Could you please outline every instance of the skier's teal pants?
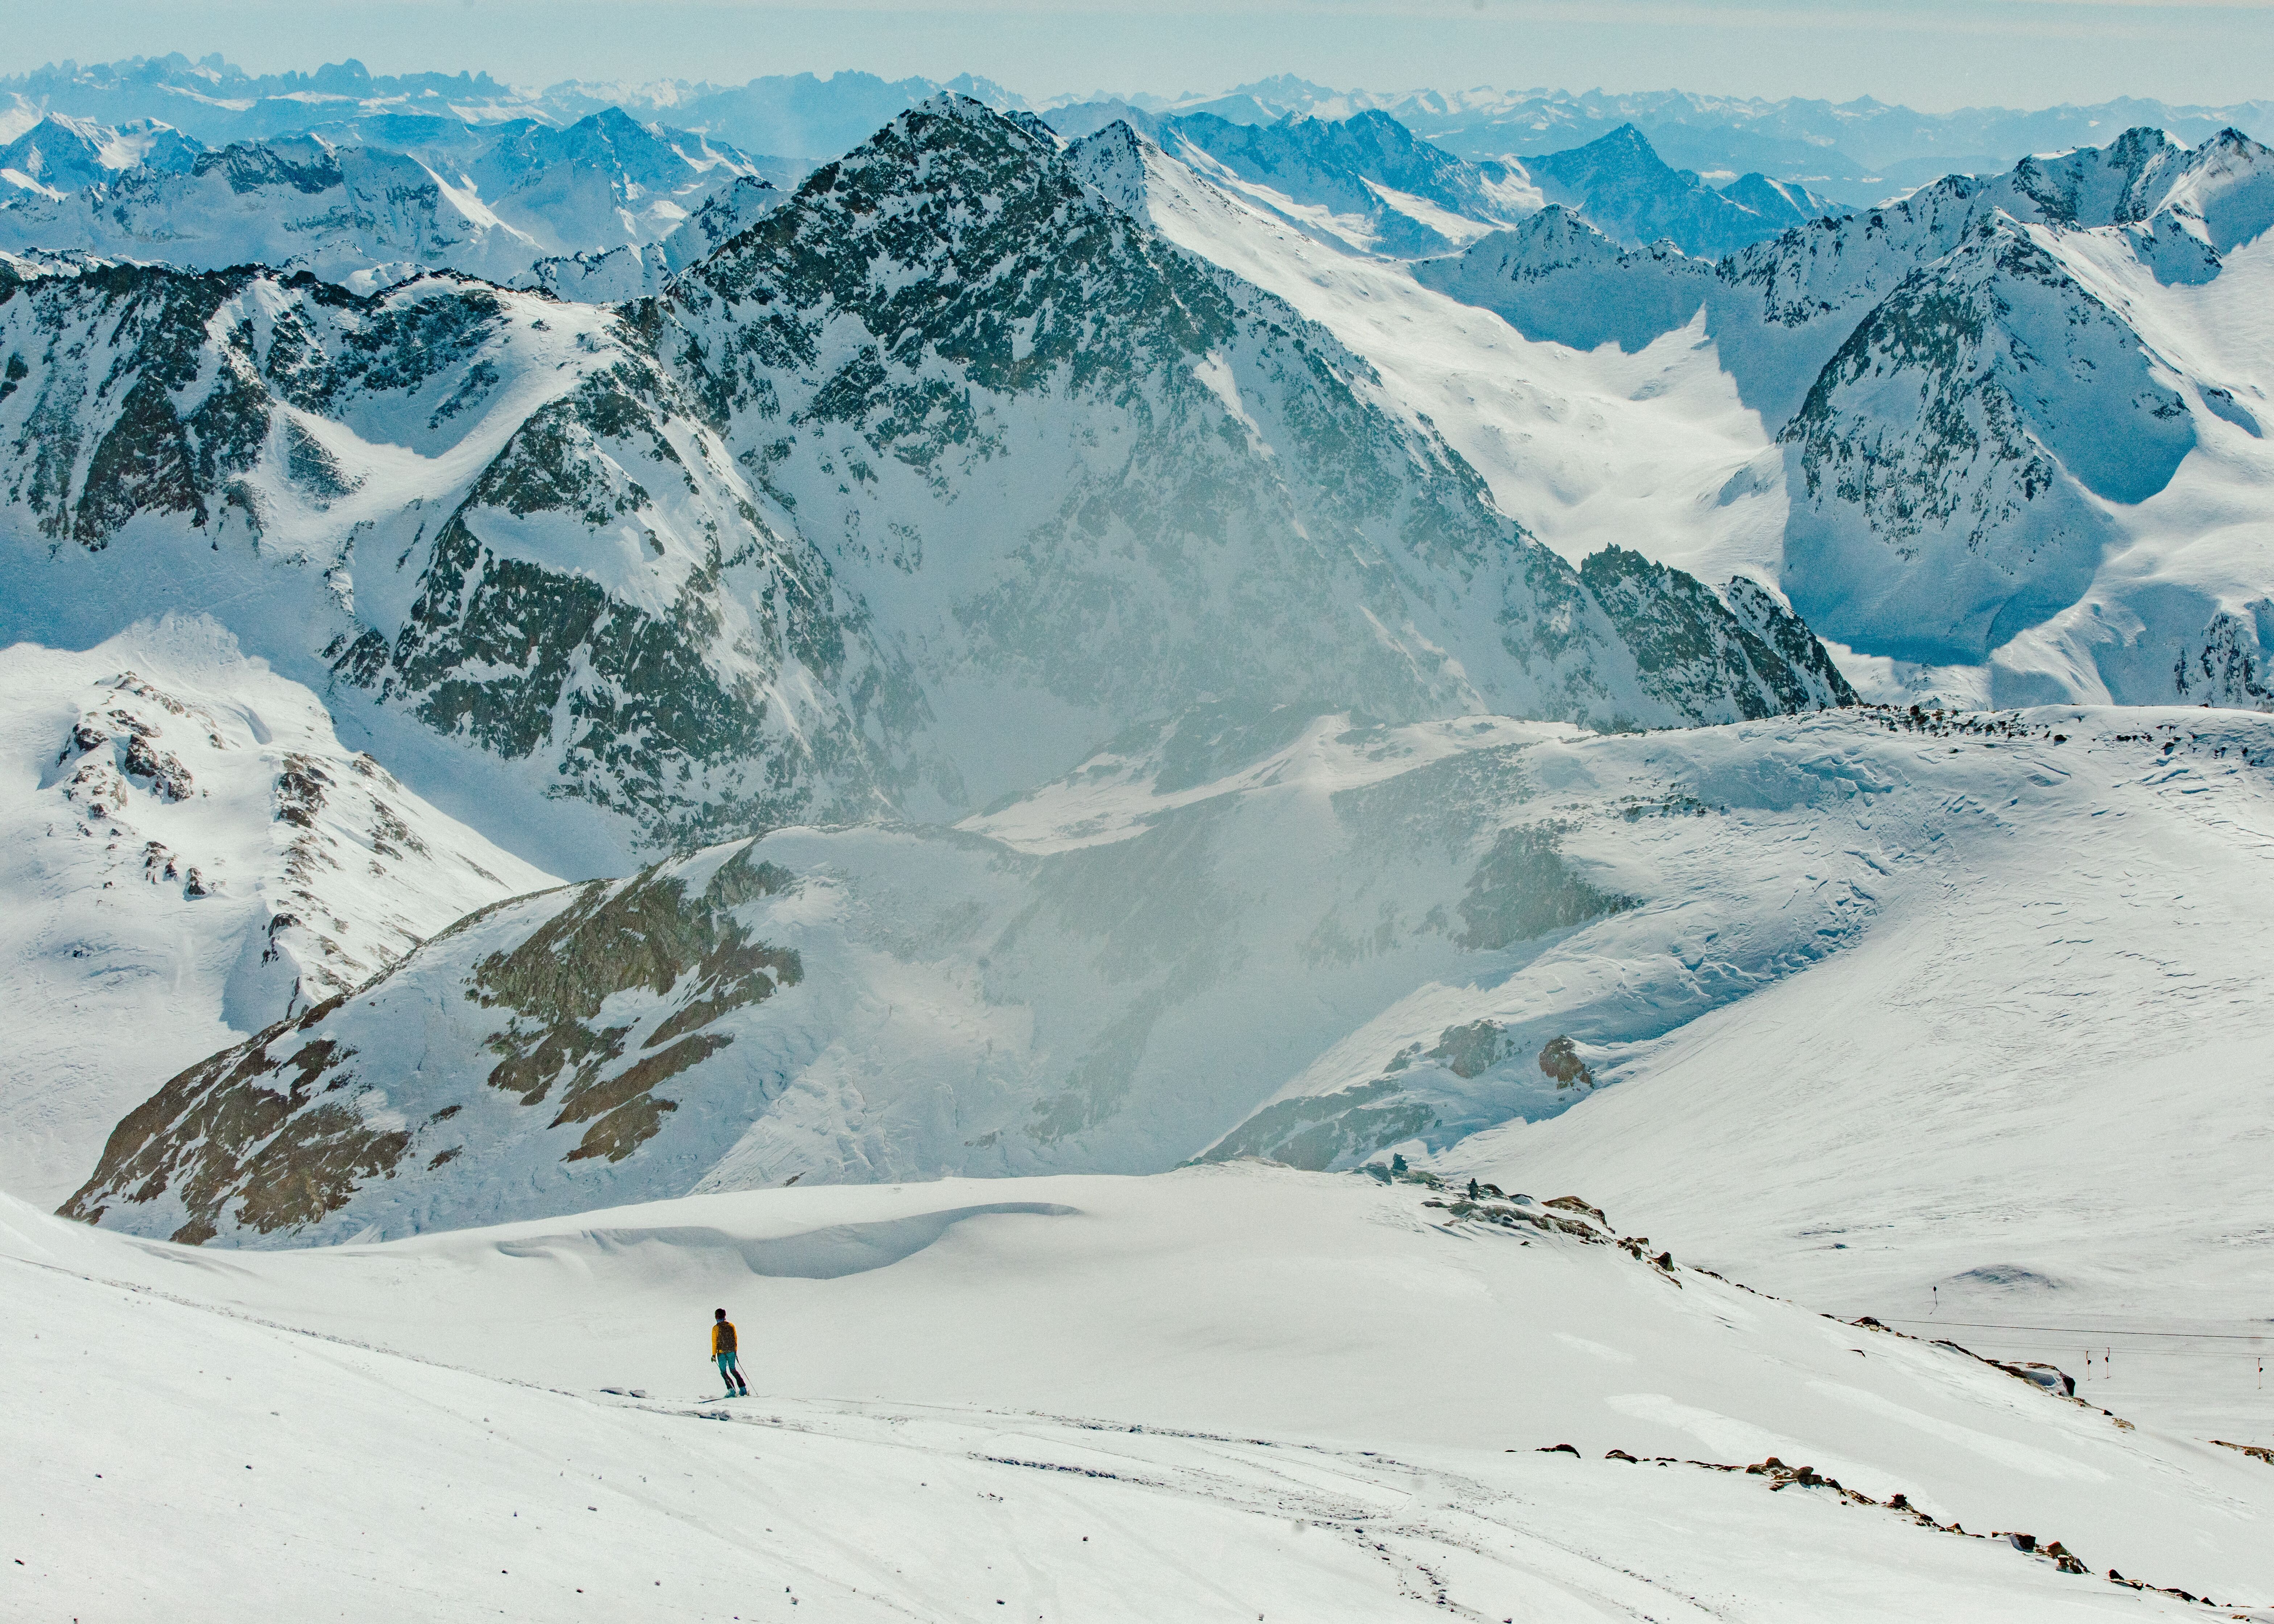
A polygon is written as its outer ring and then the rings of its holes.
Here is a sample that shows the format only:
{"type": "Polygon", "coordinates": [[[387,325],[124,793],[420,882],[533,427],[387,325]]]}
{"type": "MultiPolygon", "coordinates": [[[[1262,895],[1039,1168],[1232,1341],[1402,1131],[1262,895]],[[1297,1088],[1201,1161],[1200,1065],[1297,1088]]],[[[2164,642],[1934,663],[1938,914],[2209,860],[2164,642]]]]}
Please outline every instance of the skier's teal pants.
{"type": "Polygon", "coordinates": [[[719,1352],[716,1357],[716,1362],[730,1395],[738,1386],[746,1385],[739,1376],[737,1353],[732,1350],[719,1352]]]}

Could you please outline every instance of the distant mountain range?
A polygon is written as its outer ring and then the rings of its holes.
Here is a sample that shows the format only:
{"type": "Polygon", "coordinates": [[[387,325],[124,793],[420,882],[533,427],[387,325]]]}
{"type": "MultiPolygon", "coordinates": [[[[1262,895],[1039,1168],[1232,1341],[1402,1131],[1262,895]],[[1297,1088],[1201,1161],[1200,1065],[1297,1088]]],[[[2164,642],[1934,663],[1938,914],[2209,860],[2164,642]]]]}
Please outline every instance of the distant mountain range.
{"type": "MultiPolygon", "coordinates": [[[[218,269],[252,258],[365,288],[445,267],[591,301],[640,297],[780,199],[767,176],[787,180],[800,166],[757,158],[695,132],[638,120],[610,105],[561,128],[527,117],[472,123],[428,111],[356,111],[317,102],[328,117],[305,131],[211,147],[154,119],[107,127],[71,114],[43,113],[1,153],[0,251],[100,255],[218,269]],[[698,224],[682,243],[666,244],[690,219],[698,224]]],[[[1296,229],[1357,252],[1411,259],[1446,254],[1555,203],[1575,211],[1623,244],[1670,240],[1688,254],[1720,255],[1838,209],[1803,186],[1753,172],[1719,190],[1660,160],[1639,130],[1625,124],[1581,148],[1525,161],[1466,162],[1375,109],[1337,120],[1291,115],[1269,124],[1239,124],[1211,114],[1151,115],[1118,101],[1074,104],[1050,111],[1044,122],[1071,139],[1125,122],[1296,229]]]]}
{"type": "MultiPolygon", "coordinates": [[[[109,256],[212,269],[252,261],[299,267],[346,284],[375,285],[446,266],[501,282],[532,275],[542,259],[645,249],[723,201],[738,218],[758,192],[772,195],[754,161],[690,132],[639,122],[612,108],[559,128],[523,118],[483,125],[399,113],[327,124],[309,132],[204,150],[177,131],[148,124],[108,128],[48,114],[0,154],[19,156],[16,194],[0,205],[0,249],[109,256]],[[131,168],[110,160],[140,153],[131,168]]],[[[617,297],[641,290],[635,274],[617,297]]]]}
{"type": "Polygon", "coordinates": [[[627,83],[569,82],[530,90],[477,74],[373,75],[353,60],[306,73],[250,75],[215,55],[196,62],[180,54],[97,64],[64,64],[0,80],[0,140],[12,140],[46,112],[111,126],[155,119],[209,147],[304,132],[324,124],[394,115],[478,124],[522,118],[562,126],[611,106],[748,152],[779,183],[848,149],[905,107],[944,90],[968,95],[999,110],[1050,111],[1080,104],[1119,102],[1138,113],[1269,125],[1291,115],[1334,121],[1379,110],[1456,156],[1476,163],[1570,151],[1631,124],[1666,161],[1721,187],[1754,172],[1849,205],[1865,205],[1954,172],[2000,172],[2028,154],[2106,144],[2127,127],[2157,126],[2193,145],[2232,126],[2263,139],[2274,135],[2274,101],[2210,108],[2138,99],[2032,110],[1981,108],[1933,115],[1864,97],[1849,102],[1721,97],[1675,90],[1624,93],[1550,90],[1380,93],[1339,90],[1284,74],[1213,95],[1088,94],[1033,103],[984,78],[887,79],[857,71],[761,77],[737,86],[683,80],[627,83]]]}
{"type": "Polygon", "coordinates": [[[2193,145],[2232,126],[2263,139],[2274,134],[2274,101],[2218,107],[2176,105],[2140,98],[2032,110],[1976,107],[1933,115],[1864,97],[1843,104],[1807,98],[1761,99],[1710,96],[1686,92],[1425,91],[1392,94],[1337,90],[1283,74],[1212,97],[1127,97],[1133,106],[1155,114],[1209,114],[1236,122],[1263,123],[1294,115],[1340,119],[1367,110],[1386,111],[1424,138],[1465,159],[1525,158],[1572,148],[1630,124],[1670,163],[1697,170],[1711,184],[1725,184],[1754,170],[1851,205],[1868,204],[1949,174],[2003,171],[2026,155],[2106,144],[2127,128],[2152,125],[2193,145]]]}

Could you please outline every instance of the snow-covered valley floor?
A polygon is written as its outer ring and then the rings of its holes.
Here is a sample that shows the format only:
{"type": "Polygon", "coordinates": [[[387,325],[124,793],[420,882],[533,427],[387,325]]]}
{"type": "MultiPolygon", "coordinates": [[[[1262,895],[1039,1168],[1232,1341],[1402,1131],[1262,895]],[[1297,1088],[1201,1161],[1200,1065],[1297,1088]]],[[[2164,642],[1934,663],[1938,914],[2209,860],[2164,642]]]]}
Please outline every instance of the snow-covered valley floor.
{"type": "Polygon", "coordinates": [[[2205,1616],[2202,1605],[2109,1582],[2105,1572],[2216,1598],[2225,1617],[2274,1596],[2274,1469],[2237,1453],[2059,1398],[1958,1351],[1864,1327],[1567,1233],[1482,1222],[1421,1186],[1239,1163],[1145,1178],[1069,1177],[744,1192],[320,1252],[218,1254],[93,1231],[9,1201],[0,1211],[0,1376],[11,1395],[11,1470],[0,1476],[0,1613],[29,1619],[343,1617],[981,1619],[2011,1620],[2205,1616]],[[722,1402],[704,1358],[712,1306],[736,1318],[754,1396],[722,1402]],[[1772,1456],[1838,1480],[1841,1489],[1738,1470],[1772,1456]],[[2044,1553],[2056,1538],[2088,1573],[2044,1553]]]}

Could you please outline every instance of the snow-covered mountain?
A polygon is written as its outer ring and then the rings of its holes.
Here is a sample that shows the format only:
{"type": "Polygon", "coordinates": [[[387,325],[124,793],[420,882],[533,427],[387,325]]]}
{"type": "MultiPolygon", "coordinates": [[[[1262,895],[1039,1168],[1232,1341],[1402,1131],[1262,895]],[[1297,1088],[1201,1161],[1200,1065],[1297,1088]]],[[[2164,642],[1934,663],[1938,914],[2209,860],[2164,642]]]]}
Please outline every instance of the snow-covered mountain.
{"type": "Polygon", "coordinates": [[[312,71],[252,75],[215,55],[195,62],[179,53],[101,64],[62,64],[0,79],[0,139],[11,139],[48,110],[109,125],[156,118],[212,147],[308,131],[329,121],[402,116],[476,123],[525,118],[561,126],[607,108],[712,134],[797,175],[848,148],[905,107],[945,91],[968,95],[1002,110],[1057,111],[1073,104],[1116,102],[1141,117],[1203,115],[1242,124],[1271,124],[1291,116],[1334,122],[1380,111],[1454,154],[1479,164],[1569,151],[1633,124],[1668,161],[1722,187],[1754,171],[1860,207],[1954,171],[1999,173],[2025,155],[2104,143],[2127,127],[2157,126],[2194,145],[2230,126],[2274,140],[2274,109],[2265,102],[2211,108],[2136,98],[2032,110],[1988,107],[1934,115],[1865,96],[1841,104],[1805,98],[1764,100],[1671,90],[1643,92],[1470,89],[1393,92],[1337,89],[1284,73],[1219,93],[1073,94],[1033,103],[982,76],[890,80],[863,72],[764,76],[734,86],[697,79],[562,83],[541,89],[516,87],[484,74],[374,74],[352,59],[312,71]]]}
{"type": "Polygon", "coordinates": [[[1024,109],[1027,102],[984,78],[964,73],[943,81],[916,76],[892,81],[857,71],[761,77],[737,86],[686,79],[602,83],[570,80],[541,89],[508,84],[483,72],[375,74],[352,58],[310,72],[250,73],[215,54],[196,61],[175,53],[102,64],[65,64],[0,79],[0,139],[11,139],[48,112],[111,126],[154,117],[215,147],[332,129],[410,125],[475,127],[522,124],[564,129],[599,113],[627,112],[636,121],[702,132],[757,156],[772,179],[779,165],[793,178],[850,148],[907,107],[942,93],[965,94],[1003,110],[1024,109]]]}
{"type": "Polygon", "coordinates": [[[986,84],[875,119],[786,195],[721,131],[824,129],[883,80],[515,89],[338,71],[266,81],[181,60],[39,77],[102,106],[16,102],[0,130],[48,174],[0,222],[150,199],[139,249],[57,237],[0,258],[0,894],[18,1041],[0,1091],[0,1183],[85,1222],[0,1204],[0,1378],[34,1415],[0,1485],[26,1605],[197,1618],[268,1605],[559,1612],[1123,1616],[2049,1618],[2267,1611],[2270,1402],[2243,1365],[2263,1342],[2264,976],[2274,715],[2263,358],[2274,342],[2274,155],[2233,132],[2187,148],[2145,131],[1836,219],[1789,169],[1706,177],[1660,163],[1637,127],[1548,157],[1468,162],[1376,108],[1292,81],[1050,126],[986,84]],[[759,1431],[691,1392],[712,1302],[744,1319],[759,1431]],[[180,174],[118,166],[127,98],[162,92],[193,109],[180,174]],[[2022,711],[1856,704],[1855,689],[2064,700],[2022,711]],[[124,1380],[86,1348],[167,1349],[124,1380]]]}
{"type": "Polygon", "coordinates": [[[1630,124],[1578,149],[1519,162],[1512,158],[1470,163],[1421,139],[1386,113],[1370,109],[1332,120],[1291,114],[1271,123],[1240,122],[1210,113],[1148,114],[1118,101],[1068,104],[1044,115],[1053,129],[1083,138],[1123,122],[1212,184],[1314,236],[1365,252],[1412,259],[1447,254],[1498,227],[1516,224],[1555,203],[1577,212],[1614,239],[1635,246],[1668,239],[1687,253],[1711,258],[1778,234],[1794,225],[1842,210],[1802,185],[1750,173],[1717,192],[1694,174],[1669,168],[1630,124]]]}
{"type": "Polygon", "coordinates": [[[1638,130],[1628,124],[1582,147],[1531,159],[1522,167],[1546,199],[1574,210],[1613,240],[1637,247],[1670,240],[1686,254],[1715,259],[1815,218],[1842,212],[1798,184],[1782,184],[1751,172],[1717,192],[1690,171],[1675,169],[1662,160],[1638,130]]]}
{"type": "MultiPolygon", "coordinates": [[[[2005,896],[2098,828],[2177,851],[2222,876],[2221,919],[2253,917],[2262,900],[2250,843],[2268,798],[2274,720],[2238,713],[2039,712],[1946,722],[1887,710],[1613,738],[1489,718],[1393,729],[1291,708],[1256,715],[1221,708],[1133,734],[1056,784],[957,826],[789,831],[490,912],[345,1003],[183,1071],[119,1131],[72,1211],[133,1232],[268,1246],[444,1228],[714,1189],[1077,1169],[1138,1172],[1248,1154],[1309,1168],[1348,1167],[1401,1148],[1479,1157],[1480,1130],[1552,1117],[1630,1074],[1645,1075],[1820,984],[1850,999],[1875,984],[1838,966],[1896,959],[1947,929],[1954,874],[2005,896]],[[309,1085],[264,1116],[247,1109],[296,1076],[309,1085]],[[268,1187],[297,1192],[290,1212],[266,1206],[268,1187]],[[446,1035],[425,1011],[459,1011],[446,1035]]],[[[2255,928],[2158,934],[2142,919],[2102,952],[2057,957],[2109,989],[2112,1020],[2142,976],[2228,985],[2261,951],[2255,928]]],[[[2093,1022],[2067,1035],[2021,1028],[2042,1092],[2106,1078],[2113,1121],[2135,1062],[2093,1022]]],[[[2031,985],[2054,974],[2027,924],[1996,939],[2001,975],[2031,985]]],[[[2205,1131],[2241,1100],[2212,1089],[2188,1108],[2205,1131]]],[[[1842,1087],[1866,1087],[1876,1049],[1858,1048],[1842,1087]]]]}
{"type": "Polygon", "coordinates": [[[342,747],[316,695],[245,658],[210,620],[172,620],[137,627],[88,650],[67,653],[20,643],[0,652],[0,749],[6,767],[0,793],[0,892],[7,897],[0,957],[11,1008],[11,1060],[0,1088],[0,1185],[28,1199],[58,1199],[81,1181],[109,1127],[162,1079],[198,1056],[358,986],[471,909],[553,883],[550,877],[438,813],[368,756],[342,747]]]}
{"type": "Polygon", "coordinates": [[[454,269],[501,282],[528,274],[538,259],[658,244],[757,170],[749,161],[682,132],[641,124],[611,109],[561,131],[522,121],[478,132],[445,120],[396,119],[384,131],[353,127],[227,147],[173,163],[147,162],[67,194],[34,190],[0,209],[0,250],[78,252],[212,270],[252,262],[369,288],[425,270],[454,269]]]}
{"type": "Polygon", "coordinates": [[[606,311],[454,278],[425,278],[364,298],[304,276],[117,267],[11,282],[0,315],[10,365],[0,413],[17,438],[8,477],[9,632],[64,645],[94,640],[154,601],[204,605],[286,673],[328,689],[391,762],[419,761],[452,809],[516,847],[590,873],[647,831],[777,822],[802,812],[866,810],[887,749],[871,748],[858,718],[872,721],[882,746],[906,735],[907,684],[870,641],[864,615],[781,509],[757,487],[638,330],[606,311]]]}
{"type": "Polygon", "coordinates": [[[540,288],[563,300],[584,303],[621,303],[660,293],[670,277],[718,248],[783,200],[784,194],[765,180],[744,174],[707,197],[681,225],[659,240],[539,259],[515,280],[517,286],[540,288]]]}
{"type": "Polygon", "coordinates": [[[1372,110],[1387,113],[1427,139],[1471,162],[1524,160],[1585,146],[1631,125],[1665,158],[1723,186],[1753,171],[1805,186],[1849,207],[1865,206],[1954,172],[1999,173],[2029,154],[2061,152],[2105,142],[2127,128],[2155,126],[2194,145],[2232,127],[2274,139],[2274,104],[2262,101],[2225,107],[2170,104],[2141,97],[2034,110],[1988,107],[1933,115],[1865,96],[1841,104],[1796,96],[1772,101],[1673,90],[1640,92],[1469,89],[1390,93],[1336,89],[1284,73],[1216,95],[1129,95],[1133,106],[1153,117],[1203,113],[1245,124],[1269,124],[1293,116],[1339,120],[1372,110]]]}
{"type": "Polygon", "coordinates": [[[1411,259],[1449,252],[1497,226],[1512,223],[1540,209],[1545,199],[1523,169],[1498,163],[1471,165],[1428,144],[1382,113],[1361,114],[1342,121],[1291,117],[1269,124],[1238,124],[1210,114],[1154,117],[1118,102],[1068,105],[1045,115],[1052,128],[1075,139],[1095,135],[1119,121],[1143,133],[1216,183],[1281,219],[1360,252],[1411,259]]]}
{"type": "Polygon", "coordinates": [[[121,172],[142,167],[171,173],[186,172],[203,147],[169,126],[146,118],[112,128],[63,115],[47,115],[0,147],[0,187],[51,196],[113,181],[121,172]]]}
{"type": "MultiPolygon", "coordinates": [[[[659,300],[614,312],[440,278],[356,297],[305,277],[100,267],[10,275],[0,310],[12,633],[71,643],[97,633],[125,595],[188,589],[288,673],[337,681],[395,762],[429,728],[504,763],[520,793],[580,802],[616,839],[685,840],[817,816],[963,809],[1060,771],[1126,726],[1213,697],[1343,703],[1394,719],[1492,710],[1621,727],[1731,719],[1838,696],[1803,634],[1789,649],[1685,576],[1616,564],[1585,577],[1498,512],[1472,471],[1359,359],[1276,299],[1177,250],[1084,182],[1094,164],[1042,129],[953,98],[910,113],[679,276],[659,300]]],[[[454,809],[557,868],[583,866],[532,831],[550,816],[488,792],[454,809]]]]}
{"type": "Polygon", "coordinates": [[[1552,210],[1416,272],[1424,283],[1497,312],[1525,334],[1570,346],[1641,350],[1699,320],[1722,368],[1781,447],[1781,477],[1791,501],[1776,577],[1810,622],[1859,650],[1927,668],[1924,681],[2010,702],[2060,699],[2263,704],[2267,649],[2252,605],[2274,590],[2265,562],[2263,504],[2274,476],[2264,437],[2264,289],[2274,271],[2274,153],[2232,132],[2190,150],[2137,130],[2109,147],[2029,162],[1990,181],[1956,176],[1886,207],[1789,232],[1713,266],[1664,253],[1623,252],[1582,222],[1552,210]]]}

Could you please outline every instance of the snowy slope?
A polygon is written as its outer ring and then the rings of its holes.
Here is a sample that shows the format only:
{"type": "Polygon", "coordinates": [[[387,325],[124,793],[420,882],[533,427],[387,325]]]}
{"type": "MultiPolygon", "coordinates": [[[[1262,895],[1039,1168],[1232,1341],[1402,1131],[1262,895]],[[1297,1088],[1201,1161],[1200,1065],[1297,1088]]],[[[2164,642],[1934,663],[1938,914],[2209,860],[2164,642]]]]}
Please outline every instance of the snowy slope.
{"type": "Polygon", "coordinates": [[[336,148],[316,136],[297,136],[201,154],[186,174],[137,168],[109,184],[52,199],[27,195],[0,209],[0,246],[17,251],[69,251],[208,270],[255,262],[310,270],[331,281],[382,286],[425,267],[448,267],[502,281],[551,249],[501,219],[469,189],[454,186],[414,158],[358,147],[336,148]]]}
{"type": "MultiPolygon", "coordinates": [[[[1572,563],[1613,545],[1634,547],[1717,584],[1738,574],[1774,583],[1788,510],[1773,431],[1739,395],[1693,303],[1628,346],[1575,349],[1556,331],[1531,337],[1495,314],[1424,284],[1407,268],[1337,251],[1128,132],[1105,132],[1076,148],[1095,184],[1182,247],[1279,295],[1377,369],[1397,409],[1425,418],[1485,479],[1497,505],[1572,563]]],[[[1617,250],[1583,224],[1578,230],[1615,260],[1617,250]]],[[[1553,206],[1535,219],[1551,225],[1572,216],[1553,206]]]]}
{"type": "Polygon", "coordinates": [[[27,1403],[0,1504],[29,1539],[1,1580],[21,1608],[157,1609],[185,1620],[253,1597],[361,1618],[497,1606],[519,1616],[1090,1618],[1961,1619],[1991,1620],[2204,1616],[2201,1605],[2111,1583],[2105,1571],[2240,1605],[2268,1598],[2274,1471],[2234,1452],[2057,1397],[1958,1351],[1856,1327],[1602,1243],[1588,1215],[1548,1212],[1574,1233],[1458,1218],[1421,1186],[1230,1167],[1141,1180],[1074,1178],[721,1196],[382,1246],[215,1260],[5,1208],[4,1376],[27,1403]],[[713,1304],[736,1317],[754,1397],[722,1404],[704,1363],[713,1304]],[[1838,1480],[1840,1490],[1744,1470],[1770,1457],[1838,1480]],[[119,1502],[169,1507],[120,1542],[119,1502]],[[162,1354],[120,1369],[98,1349],[162,1354]],[[2035,1556],[1992,1533],[2034,1534],[2035,1556]]]}
{"type": "Polygon", "coordinates": [[[0,930],[0,964],[11,1005],[11,1061],[0,1086],[0,1188],[46,1205],[83,1180],[112,1124],[159,1080],[200,1056],[368,980],[465,912],[554,882],[436,812],[367,756],[342,748],[316,695],[245,657],[213,622],[169,618],[76,653],[20,643],[0,651],[0,891],[10,899],[0,930]]]}
{"type": "Polygon", "coordinates": [[[50,196],[116,180],[121,172],[140,167],[176,173],[188,170],[202,146],[161,122],[146,118],[113,127],[62,115],[48,115],[0,146],[0,186],[50,196]]]}
{"type": "MultiPolygon", "coordinates": [[[[115,1227],[270,1245],[473,1223],[707,1188],[1047,1170],[1154,1170],[1200,1154],[1340,1168],[1424,1146],[1461,1165],[1463,1137],[1507,1121],[1553,1117],[1701,1032],[1739,1031],[1782,982],[1936,938],[1948,891],[1986,870],[2050,873],[2093,831],[2188,850],[2236,923],[2218,932],[2131,933],[2122,951],[2220,987],[2247,987],[2263,950],[2258,855],[2274,724],[2233,711],[2145,738],[2123,714],[2037,714],[1939,740],[1884,711],[1608,739],[1485,718],[1392,730],[1290,712],[1200,716],[1126,741],[1059,782],[947,834],[915,830],[797,831],[485,917],[337,1010],[184,1073],[119,1136],[71,1210],[115,1227]],[[321,1179],[276,1176],[321,1157],[321,1179]]],[[[2164,1220],[2188,1178],[2187,1146],[2253,1109],[2241,1077],[2195,1094],[2181,1122],[2161,1097],[2112,1096],[2106,1120],[2156,1130],[2164,1162],[2124,1162],[2142,1136],[2128,1128],[2073,1174],[2164,1220]]],[[[2062,1034],[2017,1027],[2050,1079],[2109,1073],[2104,1027],[2062,1034]]],[[[1998,945],[2021,983],[2060,986],[2075,955],[2027,932],[1998,945]]],[[[2248,1230],[2254,1208],[2238,1193],[2202,1222],[2248,1230]]]]}
{"type": "MultiPolygon", "coordinates": [[[[1405,259],[1451,252],[1498,225],[1511,223],[1542,206],[1539,188],[1521,168],[1504,164],[1470,165],[1419,139],[1395,120],[1375,112],[1344,120],[1293,119],[1262,126],[1234,123],[1209,115],[1144,121],[1148,134],[1227,190],[1324,239],[1364,252],[1405,259]]],[[[1076,109],[1051,115],[1052,126],[1070,134],[1089,134],[1076,109]]]]}
{"type": "Polygon", "coordinates": [[[1122,121],[1231,196],[1324,242],[1367,254],[1409,259],[1449,254],[1498,227],[1514,224],[1552,203],[1576,212],[1615,240],[1635,247],[1668,239],[1684,252],[1712,257],[1777,235],[1789,226],[1843,211],[1800,184],[1751,173],[1718,190],[1665,163],[1630,124],[1582,147],[1522,162],[1506,157],[1470,163],[1419,138],[1387,113],[1373,109],[1329,118],[1295,116],[1258,123],[1204,111],[1156,117],[1112,101],[1062,105],[1044,115],[1051,127],[1072,138],[1086,138],[1122,121]]]}
{"type": "MultiPolygon", "coordinates": [[[[2269,740],[2227,711],[2035,712],[2070,736],[2061,747],[2022,746],[2025,786],[2011,785],[2002,735],[1915,736],[1913,756],[1950,777],[1950,820],[1988,820],[1996,832],[1977,845],[1941,817],[1918,831],[1917,845],[1936,853],[1873,882],[1878,917],[1846,950],[1755,996],[1621,1056],[1610,1086],[1555,1121],[1485,1134],[1449,1153],[1452,1164],[1529,1186],[1579,1182],[1637,1225],[1686,1234],[1702,1257],[1756,1283],[1926,1332],[1935,1320],[2009,1327],[1976,1332],[1980,1343],[2076,1367],[2113,1348],[2115,1364],[2090,1370],[2099,1401],[2122,1410],[2142,1392],[2205,1428],[2233,1404],[2265,1402],[2257,1365],[2273,1342],[2274,1209],[2262,1170],[2269,1138],[2264,1059],[2274,1019],[2259,966],[2268,951],[2268,833],[2274,824],[2261,769],[2269,740]]],[[[1826,846],[1811,852],[1807,871],[1826,880],[1849,856],[1826,846]]],[[[1850,840],[1883,838],[1885,813],[1858,815],[1850,840]]]]}

